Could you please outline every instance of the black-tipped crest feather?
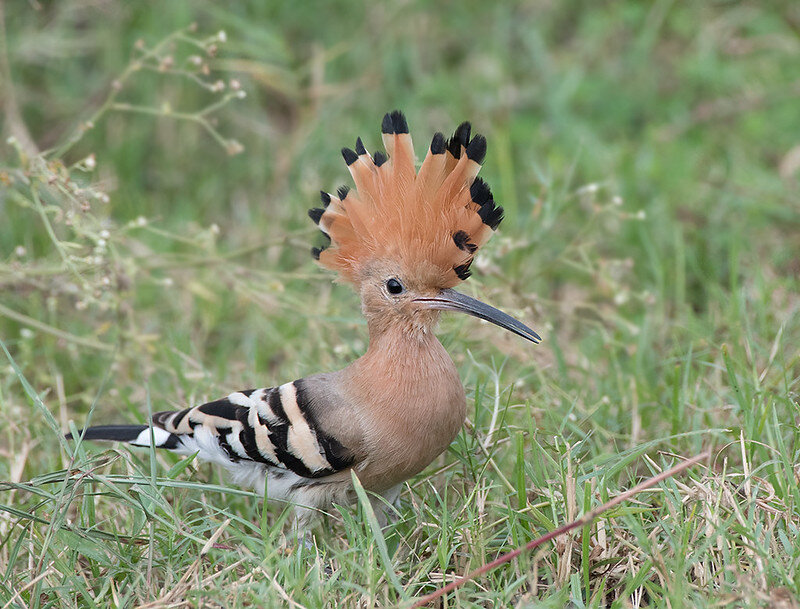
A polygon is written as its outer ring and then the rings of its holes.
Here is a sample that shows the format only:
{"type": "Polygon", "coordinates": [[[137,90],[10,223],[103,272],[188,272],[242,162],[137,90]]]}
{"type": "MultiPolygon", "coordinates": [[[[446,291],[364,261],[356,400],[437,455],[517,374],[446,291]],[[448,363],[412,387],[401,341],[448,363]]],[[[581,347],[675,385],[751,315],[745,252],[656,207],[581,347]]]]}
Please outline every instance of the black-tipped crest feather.
{"type": "Polygon", "coordinates": [[[461,146],[460,142],[457,138],[453,137],[448,140],[447,145],[447,150],[454,158],[459,159],[461,155],[461,146]]]}
{"type": "Polygon", "coordinates": [[[469,261],[461,265],[455,266],[453,268],[458,278],[462,280],[466,280],[471,276],[471,272],[470,267],[472,263],[472,258],[469,261]]]}
{"type": "Polygon", "coordinates": [[[492,197],[489,186],[479,177],[477,176],[470,187],[470,194],[473,202],[480,206],[482,206],[492,197]]]}
{"type": "Polygon", "coordinates": [[[441,132],[436,132],[433,137],[430,147],[430,152],[435,155],[442,154],[446,151],[446,142],[444,136],[441,132]]]}
{"type": "Polygon", "coordinates": [[[340,150],[345,161],[348,166],[352,165],[358,158],[358,154],[350,148],[344,147],[340,150]]]}
{"type": "Polygon", "coordinates": [[[453,239],[457,247],[462,250],[470,253],[474,253],[478,248],[478,246],[470,241],[470,236],[466,231],[460,230],[453,234],[453,239]]]}
{"type": "Polygon", "coordinates": [[[383,134],[390,134],[394,133],[394,129],[392,117],[392,113],[387,113],[383,118],[381,126],[381,130],[383,134]]]}
{"type": "MultiPolygon", "coordinates": [[[[394,110],[384,115],[381,125],[384,144],[391,157],[380,151],[373,152],[371,159],[376,167],[387,166],[380,171],[370,172],[356,161],[370,158],[361,138],[356,139],[355,150],[343,147],[342,154],[351,169],[358,191],[351,194],[349,187],[344,186],[335,191],[342,203],[336,202],[335,212],[325,216],[325,210],[314,209],[309,212],[311,219],[320,224],[331,243],[330,252],[314,247],[313,254],[324,266],[336,271],[349,281],[359,283],[359,267],[365,262],[380,256],[397,257],[411,268],[426,260],[443,271],[434,281],[448,288],[469,276],[472,257],[488,238],[488,231],[479,228],[479,221],[495,230],[503,217],[503,209],[496,204],[486,183],[476,175],[486,156],[487,140],[480,134],[472,135],[471,124],[466,121],[460,124],[448,140],[440,131],[434,134],[427,154],[419,171],[414,170],[413,149],[406,119],[402,112],[394,110]],[[397,241],[411,241],[401,247],[397,241]]],[[[322,193],[323,204],[327,206],[329,197],[322,193]]]]}
{"type": "Polygon", "coordinates": [[[308,211],[309,216],[315,224],[319,224],[321,218],[325,211],[324,209],[320,208],[313,208],[308,211]]]}
{"type": "Polygon", "coordinates": [[[396,110],[391,113],[391,117],[393,126],[394,133],[399,134],[405,134],[409,133],[409,130],[406,118],[402,112],[398,110],[396,110]]]}
{"type": "Polygon", "coordinates": [[[503,218],[504,214],[504,208],[495,205],[494,201],[490,199],[490,200],[478,210],[478,213],[484,223],[489,226],[492,230],[496,230],[503,218]]]}
{"type": "Polygon", "coordinates": [[[366,150],[363,143],[361,138],[359,137],[358,137],[356,142],[355,151],[360,157],[360,155],[364,155],[366,154],[366,150]]]}
{"type": "Polygon", "coordinates": [[[452,139],[458,141],[460,145],[466,147],[469,143],[471,131],[471,126],[470,122],[466,121],[459,125],[455,131],[452,139]]]}
{"type": "Polygon", "coordinates": [[[474,161],[479,164],[482,164],[486,154],[487,148],[486,138],[481,135],[475,135],[466,148],[466,154],[469,159],[474,161]]]}

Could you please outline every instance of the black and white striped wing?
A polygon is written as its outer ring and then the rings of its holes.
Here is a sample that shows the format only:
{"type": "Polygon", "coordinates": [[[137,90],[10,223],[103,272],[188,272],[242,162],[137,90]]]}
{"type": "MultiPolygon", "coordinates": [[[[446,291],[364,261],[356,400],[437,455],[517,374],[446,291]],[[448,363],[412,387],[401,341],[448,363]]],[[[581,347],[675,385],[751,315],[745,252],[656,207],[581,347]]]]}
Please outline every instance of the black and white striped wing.
{"type": "MultiPolygon", "coordinates": [[[[318,478],[327,476],[352,466],[355,460],[353,453],[319,427],[302,379],[281,386],[236,392],[222,399],[184,410],[155,413],[153,419],[156,445],[183,453],[198,453],[198,457],[205,460],[236,462],[248,461],[289,470],[304,478],[318,478]]],[[[136,444],[149,445],[149,429],[145,429],[136,444]]]]}

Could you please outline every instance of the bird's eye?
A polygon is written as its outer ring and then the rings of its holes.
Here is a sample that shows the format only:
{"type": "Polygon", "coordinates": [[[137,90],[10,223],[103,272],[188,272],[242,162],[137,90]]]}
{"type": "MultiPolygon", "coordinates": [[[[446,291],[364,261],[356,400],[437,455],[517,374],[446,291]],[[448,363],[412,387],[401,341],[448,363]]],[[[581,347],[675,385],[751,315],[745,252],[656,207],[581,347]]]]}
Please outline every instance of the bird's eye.
{"type": "Polygon", "coordinates": [[[393,295],[401,294],[405,290],[402,284],[397,278],[390,278],[386,283],[386,287],[389,293],[393,295]]]}

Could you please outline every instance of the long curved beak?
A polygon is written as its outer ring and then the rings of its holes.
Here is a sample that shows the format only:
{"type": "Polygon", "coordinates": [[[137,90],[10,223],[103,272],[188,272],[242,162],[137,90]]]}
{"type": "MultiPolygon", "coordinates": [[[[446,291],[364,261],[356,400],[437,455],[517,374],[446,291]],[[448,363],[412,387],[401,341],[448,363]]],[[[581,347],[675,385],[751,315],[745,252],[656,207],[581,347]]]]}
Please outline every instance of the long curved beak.
{"type": "Polygon", "coordinates": [[[422,303],[431,309],[462,312],[467,314],[493,323],[521,337],[534,343],[538,343],[542,340],[537,333],[527,326],[509,315],[497,309],[478,300],[451,289],[443,289],[437,296],[416,298],[415,302],[422,303]]]}

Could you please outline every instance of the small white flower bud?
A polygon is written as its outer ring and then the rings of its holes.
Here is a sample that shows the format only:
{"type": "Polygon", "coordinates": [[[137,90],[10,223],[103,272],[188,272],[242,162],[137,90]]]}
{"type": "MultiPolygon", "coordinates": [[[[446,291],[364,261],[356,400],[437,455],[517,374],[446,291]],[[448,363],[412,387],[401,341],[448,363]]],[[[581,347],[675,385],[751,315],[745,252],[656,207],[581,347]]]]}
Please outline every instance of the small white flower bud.
{"type": "Polygon", "coordinates": [[[226,152],[232,156],[243,152],[244,148],[242,144],[235,140],[233,139],[227,141],[226,146],[226,152]]]}

